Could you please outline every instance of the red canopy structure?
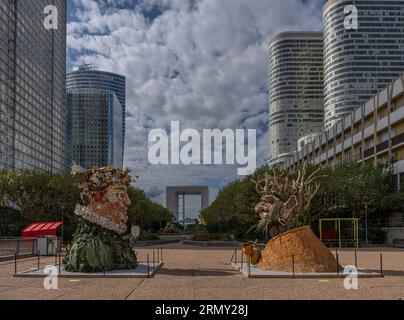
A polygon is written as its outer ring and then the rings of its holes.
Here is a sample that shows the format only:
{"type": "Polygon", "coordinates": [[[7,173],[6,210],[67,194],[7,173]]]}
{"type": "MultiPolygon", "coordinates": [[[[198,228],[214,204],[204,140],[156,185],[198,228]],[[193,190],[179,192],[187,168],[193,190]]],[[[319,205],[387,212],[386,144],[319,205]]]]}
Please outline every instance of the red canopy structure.
{"type": "Polygon", "coordinates": [[[56,232],[59,227],[64,223],[60,222],[48,222],[46,223],[34,223],[23,229],[22,233],[22,237],[25,238],[34,238],[44,236],[56,236],[56,232]]]}

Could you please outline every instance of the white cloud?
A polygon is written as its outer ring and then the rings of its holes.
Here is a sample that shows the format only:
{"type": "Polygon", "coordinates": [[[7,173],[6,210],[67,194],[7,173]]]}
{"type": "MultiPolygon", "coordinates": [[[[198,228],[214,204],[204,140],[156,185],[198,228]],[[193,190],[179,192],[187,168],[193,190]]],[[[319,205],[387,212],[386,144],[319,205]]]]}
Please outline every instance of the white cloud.
{"type": "MultiPolygon", "coordinates": [[[[236,177],[236,167],[150,167],[147,161],[147,136],[150,129],[169,127],[169,122],[179,120],[183,129],[190,127],[200,130],[207,128],[249,128],[258,130],[258,161],[262,164],[268,153],[267,124],[267,63],[266,46],[273,34],[286,30],[319,30],[321,26],[321,1],[312,0],[305,4],[299,0],[147,0],[140,1],[117,0],[73,0],[77,9],[74,13],[75,18],[68,24],[68,44],[71,63],[76,66],[83,63],[91,63],[97,68],[122,74],[127,77],[127,110],[130,116],[127,120],[127,139],[125,163],[140,177],[139,184],[147,190],[162,190],[168,185],[209,184],[214,191],[236,177]]],[[[164,204],[163,196],[158,199],[164,204]]]]}

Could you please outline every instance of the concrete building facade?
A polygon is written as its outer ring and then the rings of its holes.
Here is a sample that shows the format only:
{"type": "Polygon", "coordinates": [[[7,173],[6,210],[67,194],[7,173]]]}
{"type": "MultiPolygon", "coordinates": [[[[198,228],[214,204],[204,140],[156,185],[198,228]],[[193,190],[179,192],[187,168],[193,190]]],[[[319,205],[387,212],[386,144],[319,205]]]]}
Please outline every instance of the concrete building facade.
{"type": "Polygon", "coordinates": [[[179,186],[174,187],[166,187],[166,208],[171,210],[175,215],[178,221],[184,221],[185,219],[186,209],[185,196],[192,195],[201,195],[201,208],[202,210],[208,207],[210,203],[210,198],[209,187],[205,186],[185,186],[183,187],[179,186]]]}
{"type": "Polygon", "coordinates": [[[352,112],[309,143],[304,146],[301,151],[294,153],[284,165],[284,169],[291,169],[307,161],[313,164],[322,166],[349,163],[353,161],[359,162],[370,161],[376,164],[390,164],[394,171],[393,182],[399,190],[404,190],[404,72],[400,77],[365,103],[359,106],[352,112]]]}

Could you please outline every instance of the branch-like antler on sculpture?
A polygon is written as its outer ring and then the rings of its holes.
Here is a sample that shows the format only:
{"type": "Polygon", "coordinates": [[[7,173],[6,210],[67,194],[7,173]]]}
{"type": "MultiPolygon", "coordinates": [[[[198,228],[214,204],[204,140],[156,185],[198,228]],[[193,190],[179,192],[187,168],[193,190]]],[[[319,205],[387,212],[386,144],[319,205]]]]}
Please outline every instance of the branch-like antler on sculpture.
{"type": "Polygon", "coordinates": [[[271,174],[265,174],[265,177],[256,182],[256,192],[261,195],[261,201],[255,208],[256,213],[260,215],[261,220],[255,228],[267,235],[274,237],[291,229],[298,227],[299,218],[307,212],[313,198],[317,193],[320,187],[320,183],[315,181],[322,177],[318,175],[320,168],[308,176],[307,169],[308,164],[304,163],[303,167],[299,170],[297,179],[290,179],[287,172],[278,172],[274,170],[271,174]]]}

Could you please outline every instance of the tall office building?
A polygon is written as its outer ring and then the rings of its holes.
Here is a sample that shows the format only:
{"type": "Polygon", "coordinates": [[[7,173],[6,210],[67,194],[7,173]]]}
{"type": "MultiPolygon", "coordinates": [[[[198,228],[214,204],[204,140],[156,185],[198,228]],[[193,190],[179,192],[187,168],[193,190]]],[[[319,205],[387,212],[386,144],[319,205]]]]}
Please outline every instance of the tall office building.
{"type": "MultiPolygon", "coordinates": [[[[125,146],[125,140],[126,124],[125,120],[126,108],[126,79],[124,76],[113,73],[103,71],[95,70],[94,71],[90,65],[84,65],[79,67],[79,69],[68,74],[66,84],[67,90],[76,89],[99,89],[108,90],[114,92],[120,103],[122,108],[121,114],[122,120],[122,145],[125,146]]],[[[122,147],[122,158],[124,150],[122,147]]]]}
{"type": "Polygon", "coordinates": [[[271,40],[268,51],[269,55],[269,93],[270,125],[269,129],[270,143],[270,165],[281,164],[293,152],[298,150],[298,140],[303,137],[312,135],[322,131],[324,116],[323,77],[323,34],[319,32],[286,32],[277,35],[271,40]]]}
{"type": "Polygon", "coordinates": [[[87,168],[94,166],[106,166],[111,165],[122,168],[123,166],[125,121],[124,108],[119,97],[124,99],[125,92],[120,91],[125,88],[125,78],[119,75],[86,69],[81,69],[67,75],[68,134],[68,158],[73,162],[87,168]]]}
{"type": "Polygon", "coordinates": [[[51,4],[57,7],[58,21],[57,29],[47,30],[44,25],[44,10],[51,2],[47,0],[0,0],[0,169],[23,169],[54,172],[65,171],[66,114],[65,87],[66,61],[66,0],[52,0],[51,4]]]}
{"type": "Polygon", "coordinates": [[[354,108],[359,106],[372,96],[395,80],[404,69],[404,0],[329,0],[324,7],[324,52],[325,68],[324,72],[325,90],[325,125],[327,129],[352,112],[354,108]],[[345,14],[344,9],[353,4],[357,8],[358,20],[358,29],[346,29],[344,22],[349,13],[355,13],[348,10],[345,14]]]}

